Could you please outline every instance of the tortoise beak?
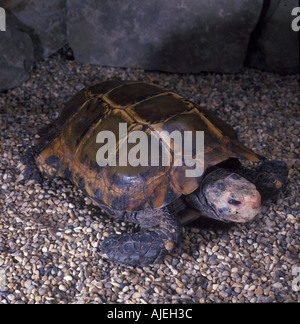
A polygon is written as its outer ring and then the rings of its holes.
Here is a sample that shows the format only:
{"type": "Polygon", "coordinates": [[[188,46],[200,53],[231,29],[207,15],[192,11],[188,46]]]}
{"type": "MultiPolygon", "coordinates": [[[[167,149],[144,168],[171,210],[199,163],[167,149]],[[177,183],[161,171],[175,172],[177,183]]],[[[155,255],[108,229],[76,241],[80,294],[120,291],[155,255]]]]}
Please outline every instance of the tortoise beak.
{"type": "Polygon", "coordinates": [[[257,208],[261,206],[261,196],[259,192],[257,190],[257,194],[253,197],[250,198],[248,202],[250,203],[253,208],[257,208]]]}

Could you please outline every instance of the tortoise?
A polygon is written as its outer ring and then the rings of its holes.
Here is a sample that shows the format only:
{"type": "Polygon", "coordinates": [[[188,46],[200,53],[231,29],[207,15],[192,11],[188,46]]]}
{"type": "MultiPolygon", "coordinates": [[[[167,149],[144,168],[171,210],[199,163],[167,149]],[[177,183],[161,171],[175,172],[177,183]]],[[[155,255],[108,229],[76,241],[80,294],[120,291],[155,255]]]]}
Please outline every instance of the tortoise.
{"type": "MultiPolygon", "coordinates": [[[[112,234],[102,242],[100,249],[104,256],[117,263],[133,266],[145,266],[157,262],[176,248],[180,241],[181,227],[203,216],[226,222],[249,222],[261,211],[261,201],[278,193],[287,184],[288,170],[285,162],[269,160],[243,145],[232,127],[208,110],[197,105],[177,94],[154,84],[136,81],[108,80],[82,89],[68,102],[56,120],[50,125],[43,128],[39,133],[40,137],[36,145],[28,149],[22,160],[24,165],[22,173],[25,179],[41,180],[44,176],[66,178],[78,187],[88,196],[95,206],[100,207],[104,213],[120,220],[138,224],[138,230],[132,233],[112,234]],[[201,173],[191,176],[187,176],[186,170],[193,170],[196,165],[188,165],[182,157],[182,163],[176,163],[175,140],[169,142],[170,153],[169,164],[162,162],[163,137],[159,142],[158,162],[156,165],[142,164],[139,154],[147,153],[147,149],[136,153],[133,165],[129,164],[129,155],[118,164],[110,164],[108,156],[114,154],[121,159],[123,144],[128,143],[127,151],[135,148],[138,142],[129,141],[130,134],[136,131],[145,134],[148,141],[153,133],[162,131],[171,132],[175,130],[182,134],[190,131],[192,142],[192,158],[196,157],[196,137],[197,131],[204,132],[204,159],[201,173]],[[98,164],[97,152],[107,144],[101,134],[113,133],[116,138],[115,147],[106,150],[106,164],[98,164]],[[255,162],[256,168],[246,169],[239,160],[247,160],[255,162]],[[120,124],[127,125],[127,133],[121,135],[120,124]]],[[[182,143],[188,140],[182,136],[182,143]]]]}

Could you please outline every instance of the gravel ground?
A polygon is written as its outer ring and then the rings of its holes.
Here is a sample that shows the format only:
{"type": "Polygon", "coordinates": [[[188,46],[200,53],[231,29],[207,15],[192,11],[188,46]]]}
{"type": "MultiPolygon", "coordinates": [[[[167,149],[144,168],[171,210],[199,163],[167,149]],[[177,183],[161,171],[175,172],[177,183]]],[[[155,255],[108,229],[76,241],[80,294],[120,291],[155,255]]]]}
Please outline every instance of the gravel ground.
{"type": "Polygon", "coordinates": [[[232,302],[254,303],[259,302],[300,302],[298,287],[292,284],[297,282],[300,269],[299,220],[299,171],[300,167],[299,130],[299,76],[281,76],[249,69],[234,75],[211,74],[187,75],[170,74],[131,69],[120,69],[82,65],[73,61],[69,51],[65,49],[36,65],[30,79],[21,86],[0,95],[0,303],[193,303],[232,302]],[[141,268],[133,268],[115,265],[100,256],[98,249],[100,242],[111,233],[128,231],[132,227],[125,223],[111,221],[101,214],[81,192],[63,179],[46,180],[42,183],[20,181],[18,165],[25,148],[32,144],[39,127],[52,121],[57,115],[60,108],[71,96],[86,85],[112,78],[153,82],[169,88],[199,104],[217,112],[221,117],[235,127],[242,141],[259,153],[271,158],[286,161],[290,168],[289,183],[286,191],[279,196],[276,201],[268,202],[257,220],[251,223],[224,226],[217,223],[201,221],[192,227],[185,227],[181,247],[157,265],[141,268]]]}

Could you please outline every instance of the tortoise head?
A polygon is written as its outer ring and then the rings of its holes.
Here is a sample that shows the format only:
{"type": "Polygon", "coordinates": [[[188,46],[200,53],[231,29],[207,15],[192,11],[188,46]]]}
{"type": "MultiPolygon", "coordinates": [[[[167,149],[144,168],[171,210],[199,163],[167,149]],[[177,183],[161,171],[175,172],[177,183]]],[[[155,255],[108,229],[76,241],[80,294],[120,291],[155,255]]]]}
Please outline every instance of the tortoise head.
{"type": "MultiPolygon", "coordinates": [[[[250,221],[261,211],[261,197],[254,184],[237,174],[223,169],[216,169],[205,176],[199,189],[195,192],[198,196],[198,200],[203,204],[203,200],[208,211],[208,216],[223,221],[241,222],[242,223],[250,221]]],[[[201,211],[201,206],[198,207],[201,211]]]]}

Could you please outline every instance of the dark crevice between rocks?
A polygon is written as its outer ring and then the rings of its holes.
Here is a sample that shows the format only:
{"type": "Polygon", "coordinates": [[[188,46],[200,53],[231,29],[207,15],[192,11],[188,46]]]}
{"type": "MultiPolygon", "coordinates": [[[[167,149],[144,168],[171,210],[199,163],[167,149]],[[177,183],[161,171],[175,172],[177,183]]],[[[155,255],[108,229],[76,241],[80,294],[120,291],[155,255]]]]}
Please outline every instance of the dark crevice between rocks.
{"type": "MultiPolygon", "coordinates": [[[[259,47],[257,41],[260,37],[264,26],[265,20],[265,18],[269,10],[271,2],[271,0],[264,0],[264,1],[260,16],[256,25],[250,36],[248,46],[244,63],[244,66],[251,66],[251,64],[252,54],[257,51],[259,47]]],[[[262,50],[261,48],[259,51],[259,55],[261,60],[264,60],[265,55],[261,52],[262,50]]]]}
{"type": "Polygon", "coordinates": [[[42,57],[43,49],[41,41],[35,30],[31,27],[27,25],[20,21],[20,20],[13,12],[8,9],[6,9],[7,15],[7,21],[11,21],[17,28],[20,31],[27,34],[31,39],[33,46],[33,48],[34,60],[41,59],[42,57]]]}

